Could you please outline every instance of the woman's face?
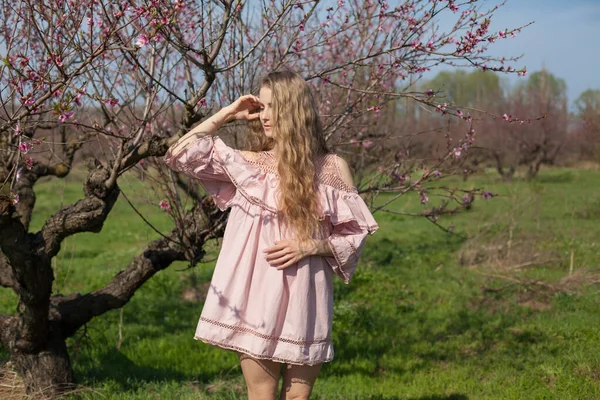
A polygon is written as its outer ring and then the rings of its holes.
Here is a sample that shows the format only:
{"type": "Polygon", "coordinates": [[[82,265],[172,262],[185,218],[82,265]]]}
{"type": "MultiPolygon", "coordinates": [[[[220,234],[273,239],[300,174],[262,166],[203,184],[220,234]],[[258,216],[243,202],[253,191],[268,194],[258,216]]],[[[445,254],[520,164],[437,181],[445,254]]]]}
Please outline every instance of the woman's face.
{"type": "Polygon", "coordinates": [[[272,92],[270,88],[264,86],[260,89],[259,96],[259,100],[261,104],[260,112],[259,116],[266,135],[268,137],[272,137],[272,113],[271,94],[272,92]]]}

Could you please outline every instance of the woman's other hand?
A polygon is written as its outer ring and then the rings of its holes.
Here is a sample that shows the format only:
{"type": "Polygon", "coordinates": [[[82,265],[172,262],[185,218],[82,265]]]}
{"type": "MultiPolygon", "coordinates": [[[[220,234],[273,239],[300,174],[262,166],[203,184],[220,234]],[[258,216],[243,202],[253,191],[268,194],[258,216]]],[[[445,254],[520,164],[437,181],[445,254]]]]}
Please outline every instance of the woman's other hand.
{"type": "Polygon", "coordinates": [[[234,102],[228,106],[227,105],[228,112],[232,117],[232,119],[239,120],[253,120],[259,118],[259,112],[261,105],[258,97],[253,95],[245,95],[240,97],[234,102]]]}
{"type": "Polygon", "coordinates": [[[281,270],[289,267],[295,263],[308,256],[315,254],[315,241],[313,240],[303,243],[297,240],[283,240],[275,242],[274,246],[264,249],[265,257],[271,266],[276,266],[277,270],[281,270]]]}

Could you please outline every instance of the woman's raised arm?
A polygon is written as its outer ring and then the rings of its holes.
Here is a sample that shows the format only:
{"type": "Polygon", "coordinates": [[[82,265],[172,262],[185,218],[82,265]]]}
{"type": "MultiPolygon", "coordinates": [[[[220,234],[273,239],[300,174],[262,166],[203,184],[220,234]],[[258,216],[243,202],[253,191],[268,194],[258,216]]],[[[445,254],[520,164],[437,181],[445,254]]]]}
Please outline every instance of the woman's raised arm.
{"type": "Polygon", "coordinates": [[[223,108],[205,120],[173,143],[170,148],[170,153],[176,154],[190,143],[201,137],[214,134],[223,124],[235,120],[250,120],[258,118],[259,113],[255,112],[260,106],[259,99],[253,95],[244,95],[231,104],[223,108]]]}

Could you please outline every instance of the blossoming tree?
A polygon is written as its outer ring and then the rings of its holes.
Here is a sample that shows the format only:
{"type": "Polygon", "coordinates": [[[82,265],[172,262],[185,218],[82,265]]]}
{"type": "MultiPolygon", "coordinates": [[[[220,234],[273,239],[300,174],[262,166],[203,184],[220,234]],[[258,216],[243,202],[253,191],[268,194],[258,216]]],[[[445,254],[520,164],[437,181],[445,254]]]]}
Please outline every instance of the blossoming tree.
{"type": "MultiPolygon", "coordinates": [[[[100,289],[85,294],[53,295],[53,273],[51,265],[66,238],[83,232],[99,232],[120,195],[120,177],[143,164],[159,163],[170,144],[213,110],[254,89],[259,77],[268,70],[288,68],[301,72],[317,92],[330,146],[372,151],[383,150],[372,142],[366,126],[399,98],[444,114],[457,114],[451,106],[436,103],[435,89],[419,94],[410,86],[422,73],[441,64],[473,66],[477,68],[519,73],[506,59],[496,60],[486,56],[487,45],[515,34],[519,29],[492,32],[488,29],[496,7],[483,9],[477,0],[403,0],[392,6],[384,0],[323,2],[310,0],[257,1],[224,0],[0,0],[1,26],[0,109],[0,285],[18,295],[18,307],[14,315],[0,315],[0,343],[9,353],[30,392],[45,389],[50,397],[75,382],[65,340],[96,316],[123,306],[148,279],[177,260],[197,261],[207,240],[221,236],[226,216],[208,199],[189,189],[196,206],[187,211],[178,206],[176,196],[161,203],[174,217],[174,230],[154,241],[100,289]],[[87,150],[88,173],[82,182],[83,194],[79,200],[54,211],[38,231],[30,231],[31,216],[34,211],[36,182],[45,177],[65,178],[72,172],[79,155],[90,141],[99,145],[87,150]],[[455,22],[443,31],[438,23],[441,17],[455,22]]],[[[395,198],[416,190],[426,206],[429,199],[424,184],[451,170],[467,151],[473,136],[471,116],[463,114],[465,137],[450,144],[427,166],[415,163],[396,149],[388,149],[380,159],[377,177],[358,186],[364,193],[393,192],[395,198]]],[[[181,177],[164,174],[166,187],[191,187],[181,177]]],[[[433,208],[423,214],[434,220],[440,208],[433,208]]],[[[394,137],[398,132],[380,132],[379,140],[394,137]]]]}

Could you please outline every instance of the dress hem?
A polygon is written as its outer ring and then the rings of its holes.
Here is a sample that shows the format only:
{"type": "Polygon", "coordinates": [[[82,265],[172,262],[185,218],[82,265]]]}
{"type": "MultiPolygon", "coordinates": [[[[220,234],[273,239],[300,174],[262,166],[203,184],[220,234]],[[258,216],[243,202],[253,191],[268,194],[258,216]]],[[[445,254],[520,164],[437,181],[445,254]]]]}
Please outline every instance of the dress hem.
{"type": "Polygon", "coordinates": [[[245,349],[240,347],[219,342],[197,336],[194,336],[194,339],[205,343],[210,345],[217,346],[226,350],[230,350],[240,352],[250,356],[257,359],[268,360],[286,364],[301,365],[305,365],[312,366],[332,361],[333,357],[321,360],[314,362],[299,362],[295,360],[285,359],[277,357],[272,357],[261,355],[255,354],[245,349]]]}

